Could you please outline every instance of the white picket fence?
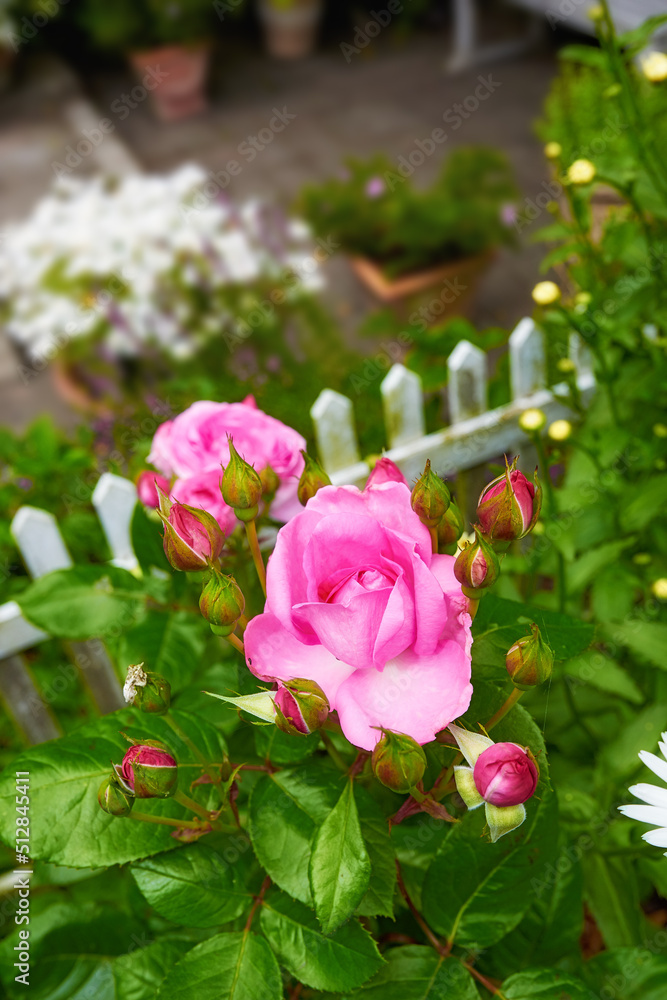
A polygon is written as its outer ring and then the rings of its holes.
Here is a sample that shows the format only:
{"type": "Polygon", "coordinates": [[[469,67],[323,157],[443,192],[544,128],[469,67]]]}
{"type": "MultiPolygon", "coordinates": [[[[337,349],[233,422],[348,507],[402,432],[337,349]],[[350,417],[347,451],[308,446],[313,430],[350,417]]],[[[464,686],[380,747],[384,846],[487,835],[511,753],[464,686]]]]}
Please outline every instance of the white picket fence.
{"type": "MultiPolygon", "coordinates": [[[[459,344],[448,359],[449,376],[448,397],[451,425],[435,433],[425,434],[423,390],[419,376],[399,364],[393,365],[380,385],[388,449],[385,454],[397,464],[409,480],[417,479],[428,457],[436,471],[446,478],[479,467],[494,457],[521,452],[528,442],[517,421],[523,411],[533,406],[543,410],[549,421],[572,415],[564,400],[568,389],[563,385],[546,389],[546,357],[543,335],[530,318],[522,319],[509,338],[512,402],[491,411],[487,410],[487,358],[483,351],[464,341],[459,344]]],[[[59,736],[59,727],[49,707],[49,698],[39,692],[25,661],[19,654],[50,638],[23,618],[18,604],[12,601],[0,606],[0,695],[29,741],[36,743],[59,736]]],[[[354,423],[354,406],[350,399],[327,388],[319,396],[311,410],[319,457],[334,483],[363,485],[371,469],[361,457],[354,423]]],[[[73,565],[55,518],[45,510],[24,506],[16,514],[10,527],[31,578],[36,578],[73,565]]],[[[91,497],[111,552],[113,564],[133,571],[138,564],[132,547],[130,526],[136,502],[135,485],[122,478],[105,472],[97,484],[91,497]]],[[[68,651],[101,712],[110,712],[122,704],[121,688],[115,670],[101,641],[69,643],[68,651]]],[[[577,335],[572,336],[569,353],[576,366],[578,387],[585,401],[595,387],[588,354],[577,335]]]]}

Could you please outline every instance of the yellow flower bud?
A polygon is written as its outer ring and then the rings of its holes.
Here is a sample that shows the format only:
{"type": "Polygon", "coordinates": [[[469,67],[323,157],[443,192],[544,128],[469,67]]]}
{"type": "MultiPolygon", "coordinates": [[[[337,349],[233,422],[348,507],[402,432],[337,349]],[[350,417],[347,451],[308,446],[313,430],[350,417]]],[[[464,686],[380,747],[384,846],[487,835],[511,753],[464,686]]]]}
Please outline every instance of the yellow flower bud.
{"type": "Polygon", "coordinates": [[[656,423],[653,427],[653,433],[656,437],[661,438],[667,438],[667,425],[660,423],[656,423]]]}
{"type": "Polygon", "coordinates": [[[519,419],[519,425],[522,430],[527,433],[533,433],[541,431],[545,427],[547,418],[543,411],[537,408],[529,408],[522,413],[519,419]]]}
{"type": "Polygon", "coordinates": [[[570,421],[563,419],[552,422],[548,429],[548,436],[554,441],[561,442],[567,440],[572,433],[573,427],[570,421]]]}
{"type": "Polygon", "coordinates": [[[549,141],[544,148],[544,153],[547,158],[553,160],[557,159],[561,156],[562,150],[561,144],[555,141],[549,141]]]}
{"type": "Polygon", "coordinates": [[[552,281],[542,281],[535,285],[532,291],[532,298],[537,304],[543,306],[553,304],[559,300],[561,293],[557,284],[552,281]]]}
{"type": "Polygon", "coordinates": [[[662,601],[667,601],[667,578],[660,578],[655,580],[651,586],[652,594],[658,599],[662,601]]]}
{"type": "Polygon", "coordinates": [[[662,52],[654,51],[644,58],[641,63],[641,67],[645,77],[652,83],[658,83],[667,80],[667,54],[662,52]]]}
{"type": "Polygon", "coordinates": [[[596,170],[595,166],[590,160],[584,159],[576,159],[570,166],[567,171],[567,179],[571,184],[578,185],[585,185],[591,183],[596,174],[596,170]]]}

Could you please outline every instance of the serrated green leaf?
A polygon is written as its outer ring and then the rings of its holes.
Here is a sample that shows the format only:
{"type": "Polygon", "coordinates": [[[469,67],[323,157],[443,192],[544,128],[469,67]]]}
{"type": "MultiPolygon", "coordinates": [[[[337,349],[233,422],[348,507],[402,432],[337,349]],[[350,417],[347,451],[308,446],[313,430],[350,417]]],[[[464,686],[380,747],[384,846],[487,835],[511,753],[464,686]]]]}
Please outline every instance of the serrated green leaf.
{"type": "Polygon", "coordinates": [[[616,662],[597,650],[586,652],[571,660],[565,665],[564,672],[566,678],[571,678],[602,691],[615,694],[634,704],[641,705],[644,701],[644,696],[631,676],[616,662]]]}
{"type": "Polygon", "coordinates": [[[255,727],[253,732],[257,754],[261,759],[268,760],[275,764],[282,765],[296,763],[306,759],[314,753],[319,743],[319,734],[315,732],[309,735],[294,735],[282,732],[275,724],[270,726],[261,726],[255,727]]]}
{"type": "MultiPolygon", "coordinates": [[[[181,788],[186,789],[201,767],[187,745],[176,736],[160,716],[140,714],[128,707],[79,729],[78,734],[32,747],[14,760],[15,769],[29,771],[31,807],[30,845],[32,857],[76,868],[99,867],[133,861],[177,846],[168,827],[109,816],[101,810],[97,801],[97,793],[102,780],[110,774],[112,761],[120,762],[129,744],[119,735],[121,731],[137,739],[160,739],[169,748],[181,765],[197,765],[183,769],[178,778],[181,788]]],[[[173,716],[189,737],[212,760],[221,760],[224,747],[219,734],[207,723],[183,713],[173,712],[173,716]]],[[[13,808],[15,792],[14,772],[5,771],[0,777],[0,837],[7,843],[13,843],[15,833],[13,808]]],[[[184,819],[188,813],[172,799],[162,800],[141,800],[141,813],[184,819]]]]}
{"type": "Polygon", "coordinates": [[[370,884],[371,864],[363,839],[355,800],[353,781],[347,780],[338,801],[320,827],[314,839],[309,870],[311,890],[316,912],[325,934],[330,934],[350,917],[366,893],[370,884]]]}
{"type": "Polygon", "coordinates": [[[457,959],[441,957],[428,947],[410,945],[389,950],[386,956],[387,964],[373,979],[352,996],[346,995],[340,1000],[410,1000],[479,1000],[479,995],[471,975],[457,959]]]}
{"type": "Polygon", "coordinates": [[[282,1000],[283,990],[279,967],[269,946],[265,940],[247,932],[239,933],[218,934],[193,948],[185,957],[172,968],[161,985],[157,995],[164,1000],[282,1000]]]}
{"type": "Polygon", "coordinates": [[[191,947],[192,942],[170,939],[159,939],[143,947],[137,948],[113,961],[112,969],[116,987],[116,1000],[154,1000],[155,994],[170,968],[183,957],[184,953],[191,947]]]}
{"type": "Polygon", "coordinates": [[[639,891],[634,871],[620,859],[608,857],[595,853],[586,858],[584,873],[586,899],[608,948],[642,944],[641,910],[639,903],[639,891]]]}
{"type": "Polygon", "coordinates": [[[376,802],[363,787],[357,787],[356,792],[357,804],[362,834],[371,863],[371,875],[368,889],[357,908],[357,914],[363,916],[382,916],[393,917],[394,908],[393,903],[397,880],[396,873],[396,857],[387,822],[376,802]]]}
{"type": "Polygon", "coordinates": [[[309,905],[313,903],[308,874],[313,838],[317,830],[336,803],[340,793],[340,777],[324,770],[319,763],[309,762],[297,768],[280,771],[260,778],[252,793],[250,801],[249,830],[255,853],[260,863],[276,884],[297,899],[309,905]]]}
{"type": "Polygon", "coordinates": [[[138,887],[149,904],[160,914],[175,923],[191,927],[210,927],[225,923],[237,917],[252,900],[235,875],[235,871],[216,851],[201,843],[194,843],[132,864],[131,870],[138,887]]]}
{"type": "Polygon", "coordinates": [[[126,628],[143,615],[145,608],[145,597],[143,584],[128,571],[108,565],[102,566],[78,566],[49,573],[34,582],[16,598],[23,613],[28,620],[54,637],[69,640],[83,640],[117,634],[117,630],[126,628]]]}
{"type": "MultiPolygon", "coordinates": [[[[543,638],[553,650],[556,660],[565,660],[582,652],[590,646],[594,636],[594,626],[567,615],[500,598],[490,593],[480,603],[473,627],[474,642],[473,653],[484,657],[486,647],[493,659],[498,651],[505,653],[515,641],[527,634],[530,624],[534,622],[538,624],[543,638]]],[[[492,662],[485,658],[482,662],[492,662]]]]}
{"type": "Polygon", "coordinates": [[[506,1000],[591,1000],[590,992],[582,981],[559,970],[553,969],[541,969],[518,973],[510,977],[503,983],[501,991],[506,1000]]]}
{"type": "Polygon", "coordinates": [[[647,622],[638,618],[621,624],[609,623],[604,624],[604,634],[612,640],[630,649],[640,660],[663,669],[667,669],[667,659],[664,652],[667,647],[667,623],[659,622],[647,622]]]}
{"type": "Polygon", "coordinates": [[[319,990],[350,990],[360,986],[381,968],[383,961],[372,938],[357,921],[351,920],[328,937],[324,936],[312,911],[303,904],[290,898],[284,893],[274,892],[265,898],[261,913],[261,927],[278,959],[299,982],[319,990]]]}
{"type": "Polygon", "coordinates": [[[667,703],[663,702],[654,705],[650,705],[639,713],[619,731],[614,740],[604,747],[599,758],[599,765],[606,777],[611,775],[619,779],[627,780],[642,767],[637,755],[643,749],[654,749],[665,727],[665,719],[667,719],[667,703]]]}
{"type": "MultiPolygon", "coordinates": [[[[615,948],[596,955],[584,965],[584,976],[596,996],[603,996],[602,989],[609,989],[610,985],[623,982],[622,1000],[664,1000],[667,980],[667,955],[654,952],[654,941],[649,938],[644,947],[638,948],[615,948]]],[[[665,932],[657,931],[656,938],[665,932]]]]}

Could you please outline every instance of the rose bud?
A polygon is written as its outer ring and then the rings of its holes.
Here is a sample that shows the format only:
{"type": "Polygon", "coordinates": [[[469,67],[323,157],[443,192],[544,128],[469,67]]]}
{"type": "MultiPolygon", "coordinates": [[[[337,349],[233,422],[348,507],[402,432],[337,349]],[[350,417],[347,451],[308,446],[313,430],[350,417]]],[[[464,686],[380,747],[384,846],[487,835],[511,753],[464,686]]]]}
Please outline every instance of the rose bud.
{"type": "Polygon", "coordinates": [[[479,591],[492,585],[500,574],[500,565],[498,557],[491,545],[489,539],[475,527],[475,542],[466,542],[457,555],[454,565],[454,575],[462,587],[464,595],[476,601],[479,597],[479,591]]]}
{"type": "Polygon", "coordinates": [[[136,486],[138,498],[144,506],[152,508],[157,508],[159,504],[158,486],[165,494],[169,492],[170,485],[168,480],[163,476],[149,470],[145,470],[141,472],[136,481],[136,486]]]}
{"type": "Polygon", "coordinates": [[[125,788],[139,798],[168,798],[176,789],[178,777],[178,768],[176,760],[164,749],[144,744],[136,744],[127,751],[120,766],[114,765],[117,776],[125,788]]]}
{"type": "Polygon", "coordinates": [[[382,784],[396,792],[407,793],[423,778],[427,763],[423,748],[409,736],[382,729],[383,736],[372,751],[372,768],[375,775],[382,784]]]}
{"type": "Polygon", "coordinates": [[[280,478],[270,465],[266,465],[259,473],[262,489],[262,494],[265,499],[273,499],[280,485],[280,478]]]}
{"type": "Polygon", "coordinates": [[[204,510],[172,501],[158,488],[158,492],[160,503],[158,513],[164,525],[164,551],[172,567],[181,571],[198,571],[204,569],[219,556],[224,544],[225,537],[216,519],[204,510]]]}
{"type": "Polygon", "coordinates": [[[329,701],[318,684],[310,680],[300,678],[282,682],[275,696],[274,705],[276,713],[276,724],[281,731],[291,734],[307,735],[319,729],[327,719],[330,709],[329,701]]]}
{"type": "Polygon", "coordinates": [[[123,691],[126,702],[140,708],[143,712],[160,715],[164,714],[169,710],[171,697],[171,688],[169,682],[160,675],[144,671],[142,662],[141,664],[129,666],[123,691]]]}
{"type": "Polygon", "coordinates": [[[509,674],[515,686],[521,690],[525,690],[538,685],[549,679],[552,672],[554,657],[553,651],[542,639],[539,627],[534,622],[531,626],[531,635],[518,640],[509,650],[506,655],[506,666],[509,674]]]}
{"type": "Polygon", "coordinates": [[[199,607],[202,615],[210,624],[215,634],[223,636],[227,636],[232,633],[245,609],[245,601],[243,593],[233,577],[225,575],[214,569],[205,583],[200,596],[199,607]]]}
{"type": "Polygon", "coordinates": [[[530,798],[535,792],[539,777],[539,772],[533,756],[524,748],[514,743],[497,743],[482,752],[475,762],[473,772],[475,785],[485,802],[497,807],[504,807],[520,805],[530,798]]]}
{"type": "Polygon", "coordinates": [[[444,547],[452,545],[458,541],[464,529],[464,518],[456,502],[452,500],[449,507],[445,513],[437,528],[439,547],[444,547]]]}
{"type": "Polygon", "coordinates": [[[230,458],[222,476],[221,489],[222,495],[226,504],[234,509],[235,514],[241,521],[246,522],[252,521],[258,514],[260,501],[263,493],[262,481],[257,471],[238,454],[230,436],[229,441],[230,458]]]}
{"type": "Polygon", "coordinates": [[[127,816],[131,811],[134,804],[134,796],[122,787],[114,774],[103,782],[100,787],[98,793],[98,802],[103,811],[113,816],[127,816]]]}
{"type": "Polygon", "coordinates": [[[529,482],[525,475],[516,468],[516,458],[511,466],[507,466],[505,473],[494,480],[483,490],[478,502],[477,515],[481,530],[493,540],[508,542],[522,538],[531,530],[538,518],[541,509],[542,489],[536,473],[534,479],[534,484],[529,482]]]}
{"type": "Polygon", "coordinates": [[[298,484],[297,495],[300,503],[305,506],[310,499],[323,487],[331,485],[331,481],[329,477],[317,460],[313,458],[303,449],[301,453],[304,459],[305,464],[298,484]]]}
{"type": "Polygon", "coordinates": [[[411,497],[412,508],[419,517],[423,524],[430,528],[437,527],[450,505],[451,501],[450,491],[442,479],[431,470],[430,460],[426,460],[424,471],[412,490],[411,497]]]}
{"type": "Polygon", "coordinates": [[[396,464],[388,458],[383,456],[376,461],[365,485],[365,489],[381,485],[387,482],[397,482],[402,483],[407,486],[408,482],[403,474],[396,464]]]}

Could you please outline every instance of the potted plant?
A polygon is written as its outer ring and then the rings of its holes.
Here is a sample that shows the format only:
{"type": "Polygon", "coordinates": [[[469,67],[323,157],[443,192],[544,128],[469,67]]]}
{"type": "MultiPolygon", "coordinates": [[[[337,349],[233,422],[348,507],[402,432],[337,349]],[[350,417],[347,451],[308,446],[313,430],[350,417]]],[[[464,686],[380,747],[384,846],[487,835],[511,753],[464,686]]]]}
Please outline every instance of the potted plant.
{"type": "Polygon", "coordinates": [[[78,21],[98,47],[124,51],[137,74],[142,80],[151,73],[150,88],[156,113],[167,122],[200,113],[207,106],[205,93],[210,51],[209,37],[212,23],[212,7],[208,0],[175,0],[166,4],[160,0],[117,0],[112,4],[99,0],[85,0],[77,10],[78,21]]]}
{"type": "Polygon", "coordinates": [[[259,0],[258,12],[264,30],[266,46],[270,55],[279,58],[299,58],[310,54],[315,47],[318,29],[323,10],[323,0],[259,0]]]}
{"type": "Polygon", "coordinates": [[[432,311],[432,323],[463,312],[477,282],[499,245],[512,241],[513,203],[516,192],[507,159],[493,148],[458,148],[446,161],[435,183],[428,190],[418,190],[409,177],[414,171],[405,157],[396,164],[380,153],[367,161],[351,160],[339,175],[323,184],[305,189],[300,199],[300,208],[318,236],[336,241],[349,254],[355,273],[379,301],[392,307],[401,318],[408,316],[425,300],[440,299],[442,306],[432,311]]]}

